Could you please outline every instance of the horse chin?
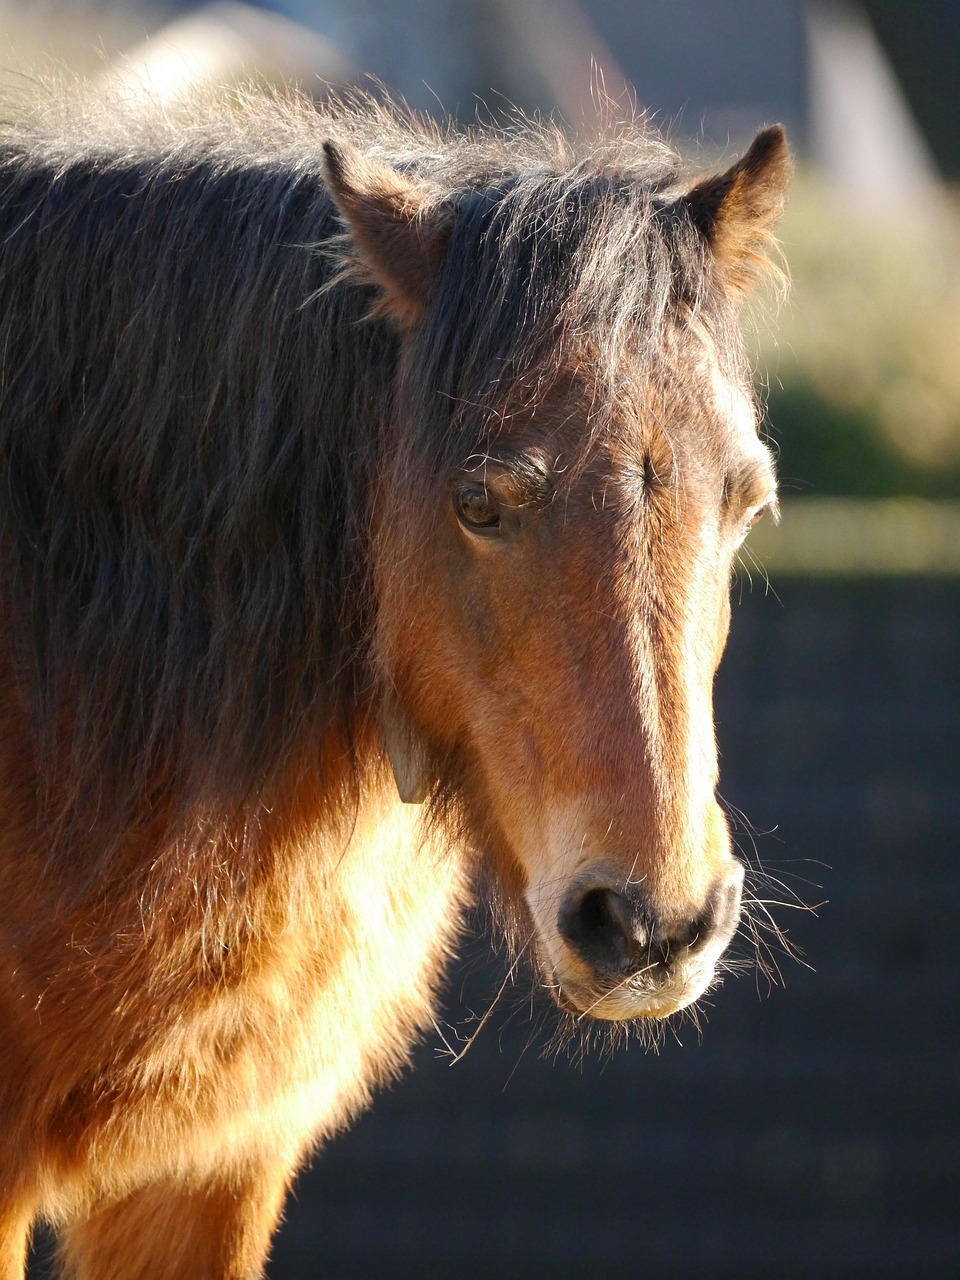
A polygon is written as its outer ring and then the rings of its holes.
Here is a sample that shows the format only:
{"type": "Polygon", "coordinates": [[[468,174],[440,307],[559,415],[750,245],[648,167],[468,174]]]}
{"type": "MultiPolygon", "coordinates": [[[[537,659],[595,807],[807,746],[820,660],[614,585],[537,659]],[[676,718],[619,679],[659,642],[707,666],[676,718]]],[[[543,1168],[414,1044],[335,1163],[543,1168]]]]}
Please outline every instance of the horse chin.
{"type": "Polygon", "coordinates": [[[694,972],[679,972],[660,983],[653,983],[640,977],[611,986],[608,981],[591,985],[576,981],[565,981],[556,968],[551,967],[547,986],[558,1007],[580,1020],[588,1018],[609,1022],[624,1022],[642,1019],[660,1020],[668,1017],[695,1002],[713,984],[714,972],[698,966],[694,972]]]}
{"type": "Polygon", "coordinates": [[[644,1019],[658,1020],[668,1017],[696,999],[696,993],[678,999],[660,994],[611,992],[603,996],[560,988],[553,992],[556,1002],[560,1008],[580,1019],[588,1018],[610,1022],[623,1022],[644,1019]]]}

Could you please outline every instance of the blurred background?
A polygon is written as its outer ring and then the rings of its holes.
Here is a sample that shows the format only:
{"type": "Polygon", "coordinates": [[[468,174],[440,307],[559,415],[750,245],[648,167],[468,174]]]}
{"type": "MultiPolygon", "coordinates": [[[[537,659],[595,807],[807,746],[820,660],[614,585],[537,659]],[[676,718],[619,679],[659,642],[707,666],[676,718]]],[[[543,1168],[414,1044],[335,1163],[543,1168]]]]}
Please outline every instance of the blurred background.
{"type": "MultiPolygon", "coordinates": [[[[716,691],[723,789],[744,856],[771,876],[759,892],[798,958],[786,955],[772,930],[765,972],[749,972],[711,996],[700,1024],[668,1029],[658,1054],[633,1044],[612,1056],[549,1053],[551,1014],[520,977],[496,1000],[505,970],[478,931],[450,978],[440,1029],[419,1049],[415,1068],[301,1177],[272,1259],[272,1279],[615,1276],[792,1277],[952,1277],[960,1273],[960,963],[952,930],[960,899],[960,358],[960,4],[955,0],[277,0],[262,4],[122,3],[118,0],[0,0],[0,81],[16,95],[51,71],[122,78],[130,90],[174,102],[200,78],[227,85],[252,73],[323,97],[329,86],[378,81],[419,110],[468,122],[520,110],[594,128],[606,97],[623,111],[646,110],[698,168],[734,157],[763,122],[785,122],[800,164],[781,238],[794,283],[786,306],[757,305],[748,324],[783,479],[783,524],[753,533],[735,583],[735,625],[716,691]]],[[[39,1241],[34,1266],[43,1275],[45,1242],[39,1241]]]]}

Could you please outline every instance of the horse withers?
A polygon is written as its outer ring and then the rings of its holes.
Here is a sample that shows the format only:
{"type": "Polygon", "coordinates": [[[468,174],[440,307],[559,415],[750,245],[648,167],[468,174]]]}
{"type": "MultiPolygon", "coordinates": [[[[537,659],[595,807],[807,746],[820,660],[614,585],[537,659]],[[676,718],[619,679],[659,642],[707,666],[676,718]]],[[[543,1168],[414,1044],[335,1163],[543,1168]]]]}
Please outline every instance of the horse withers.
{"type": "Polygon", "coordinates": [[[2,466],[0,728],[0,1277],[20,1277],[32,1224],[53,1224],[67,1273],[82,1280],[259,1275],[289,1182],[312,1148],[365,1105],[430,1021],[435,990],[477,877],[486,871],[546,987],[570,1019],[661,1019],[704,993],[738,924],[742,877],[719,805],[710,687],[728,630],[731,565],[750,524],[777,501],[736,325],[739,300],[766,259],[789,168],[782,130],[768,128],[727,172],[685,184],[667,147],[636,129],[581,149],[550,128],[447,132],[367,103],[313,107],[256,98],[163,119],[77,101],[5,127],[0,171],[0,430],[2,466]]]}

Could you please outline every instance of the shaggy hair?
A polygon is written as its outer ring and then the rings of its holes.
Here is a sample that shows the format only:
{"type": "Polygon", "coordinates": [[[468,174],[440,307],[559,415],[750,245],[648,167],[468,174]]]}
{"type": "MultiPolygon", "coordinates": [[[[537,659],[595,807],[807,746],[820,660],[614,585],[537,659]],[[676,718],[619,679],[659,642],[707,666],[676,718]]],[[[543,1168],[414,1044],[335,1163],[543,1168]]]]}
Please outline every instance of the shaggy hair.
{"type": "MultiPolygon", "coordinates": [[[[204,102],[189,119],[130,113],[110,104],[48,102],[4,129],[0,170],[0,494],[8,610],[20,663],[33,667],[30,679],[43,776],[57,778],[64,826],[84,811],[102,825],[101,795],[111,795],[110,825],[119,833],[145,803],[171,806],[171,824],[207,822],[256,802],[293,746],[340,724],[344,754],[355,751],[356,711],[374,692],[368,648],[373,606],[367,572],[371,501],[388,456],[424,491],[442,472],[490,444],[517,398],[534,404],[569,359],[594,359],[597,387],[613,388],[623,352],[635,362],[657,349],[665,316],[681,304],[724,315],[704,244],[684,206],[669,195],[679,171],[675,155],[639,129],[580,152],[554,128],[526,126],[481,133],[446,130],[362,99],[314,107],[257,96],[222,106],[204,102]],[[435,204],[456,208],[453,237],[430,316],[401,370],[397,336],[352,262],[322,176],[322,141],[352,142],[417,179],[435,204]]],[[[602,405],[590,422],[603,429],[602,405]]]]}
{"type": "Polygon", "coordinates": [[[258,1275],[291,1178],[311,1147],[343,1125],[402,1064],[434,1013],[436,989],[478,871],[490,869],[557,1004],[575,1018],[634,1023],[684,1009],[708,988],[740,918],[742,878],[716,798],[709,688],[727,629],[729,567],[749,524],[774,503],[774,470],[755,433],[733,313],[781,206],[789,161],[782,129],[765,129],[730,170],[680,190],[675,157],[638,129],[582,151],[547,126],[458,133],[358,100],[313,107],[256,96],[168,117],[117,104],[52,97],[0,130],[0,622],[0,781],[4,818],[0,855],[0,1252],[18,1269],[33,1220],[55,1223],[68,1275],[258,1275]]]}

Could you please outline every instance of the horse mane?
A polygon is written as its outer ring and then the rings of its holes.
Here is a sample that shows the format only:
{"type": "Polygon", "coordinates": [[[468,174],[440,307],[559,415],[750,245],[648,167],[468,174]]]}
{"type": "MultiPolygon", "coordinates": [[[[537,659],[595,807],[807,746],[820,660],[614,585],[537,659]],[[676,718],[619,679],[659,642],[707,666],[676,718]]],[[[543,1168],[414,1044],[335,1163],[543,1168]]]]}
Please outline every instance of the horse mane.
{"type": "Polygon", "coordinates": [[[270,99],[258,91],[227,102],[202,96],[175,116],[98,98],[50,93],[5,126],[0,137],[0,494],[0,543],[8,566],[5,598],[18,670],[27,672],[40,753],[57,761],[58,806],[101,816],[108,779],[118,829],[152,796],[175,797],[178,815],[224,814],[260,801],[294,749],[334,736],[356,782],[363,714],[377,692],[369,641],[375,608],[369,575],[370,507],[389,453],[418,491],[503,429],[505,385],[534,402],[588,343],[600,386],[614,387],[617,364],[643,342],[653,352],[672,307],[710,307],[716,294],[701,238],[676,208],[677,156],[641,127],[578,146],[552,125],[521,122],[494,131],[445,128],[359,95],[316,107],[298,99],[270,99]],[[417,180],[433,201],[457,206],[453,240],[429,319],[401,369],[398,337],[387,320],[370,316],[377,294],[341,270],[351,254],[323,180],[322,143],[329,136],[354,144],[417,180]]]}

